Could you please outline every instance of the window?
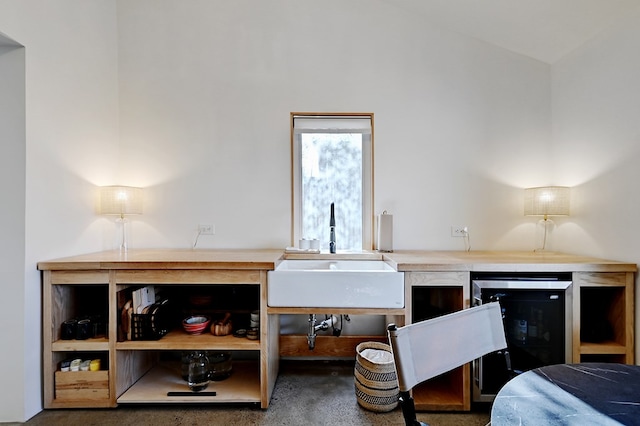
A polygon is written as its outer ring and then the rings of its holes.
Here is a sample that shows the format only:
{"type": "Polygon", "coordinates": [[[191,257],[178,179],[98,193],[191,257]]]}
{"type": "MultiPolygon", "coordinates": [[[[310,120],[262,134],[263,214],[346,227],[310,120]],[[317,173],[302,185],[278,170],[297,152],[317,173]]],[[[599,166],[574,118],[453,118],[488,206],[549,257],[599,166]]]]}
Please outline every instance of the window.
{"type": "Polygon", "coordinates": [[[329,224],[331,203],[335,204],[336,234],[336,243],[338,251],[359,251],[372,248],[373,164],[373,113],[338,114],[291,113],[292,170],[293,190],[292,198],[293,210],[292,236],[294,245],[301,238],[316,238],[320,240],[321,250],[329,250],[329,224]]]}

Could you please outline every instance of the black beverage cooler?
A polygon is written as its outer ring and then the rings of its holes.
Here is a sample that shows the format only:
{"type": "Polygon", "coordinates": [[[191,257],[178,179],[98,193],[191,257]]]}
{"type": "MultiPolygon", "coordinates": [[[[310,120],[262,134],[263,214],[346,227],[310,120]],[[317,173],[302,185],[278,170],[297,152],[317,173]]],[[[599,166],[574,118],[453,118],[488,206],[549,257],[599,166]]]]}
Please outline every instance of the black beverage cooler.
{"type": "Polygon", "coordinates": [[[473,362],[473,402],[491,402],[504,384],[512,377],[520,372],[547,365],[571,362],[571,300],[572,282],[570,273],[471,273],[471,289],[474,306],[495,301],[499,302],[501,307],[507,343],[507,354],[502,351],[487,355],[473,362]]]}

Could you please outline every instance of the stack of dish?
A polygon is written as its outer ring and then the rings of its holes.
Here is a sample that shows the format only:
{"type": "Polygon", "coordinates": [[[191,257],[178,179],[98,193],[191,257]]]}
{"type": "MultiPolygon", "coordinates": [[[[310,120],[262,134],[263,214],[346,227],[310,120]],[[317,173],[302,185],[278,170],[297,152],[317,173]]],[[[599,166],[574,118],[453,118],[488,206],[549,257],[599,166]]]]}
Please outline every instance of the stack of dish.
{"type": "Polygon", "coordinates": [[[250,340],[259,340],[260,320],[260,311],[256,310],[251,312],[250,317],[250,327],[246,333],[246,337],[250,340]]]}

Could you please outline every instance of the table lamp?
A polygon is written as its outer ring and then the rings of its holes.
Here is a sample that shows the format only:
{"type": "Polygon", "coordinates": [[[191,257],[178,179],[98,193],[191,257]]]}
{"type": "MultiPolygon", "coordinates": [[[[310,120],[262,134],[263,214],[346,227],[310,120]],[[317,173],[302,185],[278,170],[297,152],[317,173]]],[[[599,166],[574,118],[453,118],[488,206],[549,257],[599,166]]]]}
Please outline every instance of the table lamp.
{"type": "Polygon", "coordinates": [[[126,251],[128,247],[127,239],[126,224],[127,220],[124,215],[142,214],[142,188],[126,186],[103,186],[100,191],[100,214],[109,215],[119,215],[115,222],[120,222],[122,231],[120,246],[120,251],[126,251]]]}
{"type": "Polygon", "coordinates": [[[540,222],[544,230],[543,232],[542,245],[541,249],[536,249],[536,252],[540,250],[545,251],[548,237],[548,227],[553,225],[553,222],[547,217],[552,216],[569,216],[569,203],[570,195],[568,187],[554,186],[525,188],[524,207],[524,216],[543,216],[540,222]]]}

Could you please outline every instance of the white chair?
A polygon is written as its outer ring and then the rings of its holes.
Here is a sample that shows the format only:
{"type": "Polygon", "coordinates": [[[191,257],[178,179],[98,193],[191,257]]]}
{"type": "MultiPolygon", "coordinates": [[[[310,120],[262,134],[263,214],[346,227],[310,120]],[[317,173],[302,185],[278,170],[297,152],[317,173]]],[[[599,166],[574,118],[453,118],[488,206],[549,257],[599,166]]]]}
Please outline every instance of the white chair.
{"type": "Polygon", "coordinates": [[[407,426],[426,426],[426,424],[417,420],[411,390],[415,385],[458,367],[484,355],[507,348],[500,306],[496,301],[487,304],[456,312],[398,328],[395,324],[388,325],[388,336],[395,362],[400,394],[399,400],[405,421],[407,426]]]}

